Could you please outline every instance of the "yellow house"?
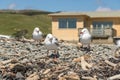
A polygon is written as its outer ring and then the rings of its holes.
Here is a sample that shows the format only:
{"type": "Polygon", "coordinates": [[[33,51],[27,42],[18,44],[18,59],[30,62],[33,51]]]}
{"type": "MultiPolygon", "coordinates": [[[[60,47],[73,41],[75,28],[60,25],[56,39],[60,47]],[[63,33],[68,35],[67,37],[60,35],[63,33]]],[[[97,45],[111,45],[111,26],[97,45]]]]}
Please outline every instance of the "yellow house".
{"type": "Polygon", "coordinates": [[[60,40],[74,41],[78,41],[79,39],[79,31],[83,28],[85,27],[88,28],[88,29],[92,35],[92,37],[97,38],[107,38],[120,37],[120,11],[112,11],[108,12],[61,12],[57,13],[49,14],[52,18],[52,34],[58,38],[60,40]]]}

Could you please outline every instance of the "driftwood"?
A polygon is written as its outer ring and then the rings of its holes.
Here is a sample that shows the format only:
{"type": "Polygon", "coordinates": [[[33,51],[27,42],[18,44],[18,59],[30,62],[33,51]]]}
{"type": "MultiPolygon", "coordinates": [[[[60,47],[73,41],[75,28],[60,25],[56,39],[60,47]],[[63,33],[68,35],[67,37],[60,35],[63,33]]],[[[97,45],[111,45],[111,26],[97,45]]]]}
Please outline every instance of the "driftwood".
{"type": "Polygon", "coordinates": [[[80,80],[79,76],[75,75],[65,75],[64,77],[68,80],[80,80]]]}
{"type": "Polygon", "coordinates": [[[35,71],[34,73],[27,77],[26,80],[39,80],[39,77],[35,71]]]}
{"type": "Polygon", "coordinates": [[[68,80],[64,77],[59,77],[59,80],[68,80]]]}
{"type": "Polygon", "coordinates": [[[112,76],[107,79],[110,80],[120,79],[120,74],[118,74],[113,76],[112,76]]]}
{"type": "Polygon", "coordinates": [[[58,80],[80,80],[80,78],[78,74],[74,72],[68,72],[65,76],[63,73],[59,74],[58,78],[60,79],[58,80]]]}
{"type": "Polygon", "coordinates": [[[6,67],[7,66],[1,65],[0,64],[0,69],[5,69],[6,67]]]}
{"type": "MultiPolygon", "coordinates": [[[[84,57],[84,60],[90,60],[91,58],[91,56],[87,55],[83,55],[85,56],[81,56],[84,57]]],[[[78,58],[74,58],[73,61],[74,62],[80,62],[81,61],[81,57],[79,57],[78,58]]]]}
{"type": "Polygon", "coordinates": [[[81,57],[77,58],[75,58],[74,57],[73,62],[80,62],[81,61],[81,57]]]}
{"type": "Polygon", "coordinates": [[[0,54],[0,56],[13,56],[18,57],[22,54],[19,53],[17,54],[0,54]]]}
{"type": "MultiPolygon", "coordinates": [[[[108,79],[109,80],[120,79],[120,70],[119,72],[120,66],[120,58],[103,58],[95,57],[95,56],[91,54],[83,55],[77,58],[74,58],[72,63],[71,60],[71,59],[67,61],[61,60],[65,57],[64,56],[58,60],[58,63],[53,62],[52,59],[51,59],[47,57],[43,57],[39,56],[34,58],[34,55],[36,54],[27,55],[29,54],[22,55],[22,52],[20,56],[17,54],[7,55],[12,57],[8,57],[6,58],[10,60],[8,60],[0,61],[0,73],[1,71],[0,77],[2,74],[3,79],[1,80],[5,80],[4,77],[10,77],[10,80],[12,76],[12,79],[15,80],[17,79],[15,78],[25,78],[25,80],[78,80],[82,79],[87,80],[95,80],[99,79],[104,80],[108,79]],[[33,59],[28,57],[33,56],[33,59]],[[15,57],[17,59],[11,59],[15,57]],[[11,72],[8,74],[6,73],[11,72]],[[96,77],[93,76],[96,75],[96,77]],[[94,64],[95,66],[92,65],[94,64]],[[118,75],[115,74],[117,73],[118,75]]],[[[4,59],[4,56],[8,56],[6,55],[1,55],[4,59]]],[[[65,55],[68,56],[72,54],[70,54],[65,55]]]]}
{"type": "Polygon", "coordinates": [[[35,76],[29,77],[25,80],[39,80],[39,76],[37,75],[33,75],[35,76]]]}
{"type": "Polygon", "coordinates": [[[115,68],[117,65],[118,64],[115,64],[107,60],[105,60],[105,64],[106,63],[111,66],[115,68]]]}
{"type": "Polygon", "coordinates": [[[84,59],[84,56],[82,56],[81,59],[81,66],[83,70],[89,70],[87,69],[92,67],[92,65],[87,63],[84,59]]]}
{"type": "Polygon", "coordinates": [[[0,61],[0,63],[4,65],[9,63],[13,61],[18,61],[14,59],[8,59],[10,60],[0,61]]]}
{"type": "MultiPolygon", "coordinates": [[[[14,56],[18,57],[22,54],[19,53],[15,53],[17,54],[10,54],[5,56],[14,56]]],[[[17,52],[17,51],[16,50],[16,52],[17,52]]]]}
{"type": "Polygon", "coordinates": [[[84,77],[86,76],[82,77],[82,79],[89,80],[97,80],[97,78],[95,77],[84,77]]]}
{"type": "Polygon", "coordinates": [[[44,75],[50,72],[51,69],[48,69],[43,72],[44,75]]]}
{"type": "Polygon", "coordinates": [[[86,59],[87,61],[88,57],[89,56],[84,56],[77,58],[73,59],[73,62],[81,62],[81,66],[83,70],[89,70],[87,69],[92,67],[92,65],[87,63],[85,60],[86,59]]]}
{"type": "Polygon", "coordinates": [[[72,80],[80,80],[80,78],[77,73],[73,72],[68,72],[68,75],[65,75],[64,77],[69,80],[69,79],[72,80]]]}
{"type": "Polygon", "coordinates": [[[63,68],[63,69],[55,71],[54,73],[60,73],[65,71],[69,69],[70,68],[63,68]]]}
{"type": "Polygon", "coordinates": [[[58,76],[59,79],[62,78],[60,79],[65,78],[63,77],[64,73],[60,73],[58,76]]]}
{"type": "Polygon", "coordinates": [[[13,69],[16,64],[13,64],[9,63],[8,65],[9,69],[13,69]]]}
{"type": "Polygon", "coordinates": [[[28,39],[24,38],[19,41],[26,42],[34,42],[34,40],[32,39],[28,39]]]}
{"type": "MultiPolygon", "coordinates": [[[[46,62],[50,60],[46,60],[42,62],[41,62],[41,60],[39,61],[40,58],[36,62],[32,62],[18,63],[18,60],[16,59],[11,59],[3,61],[1,61],[1,63],[0,67],[1,71],[6,71],[1,73],[4,74],[7,76],[14,76],[10,74],[6,74],[7,71],[6,68],[9,68],[10,72],[19,75],[16,77],[20,78],[19,77],[21,78],[25,78],[25,75],[28,70],[29,73],[29,70],[33,72],[27,75],[29,76],[25,79],[28,80],[40,80],[38,79],[44,80],[48,80],[53,78],[59,80],[80,80],[80,78],[86,80],[97,80],[97,78],[99,78],[104,80],[105,77],[105,79],[107,78],[111,80],[115,79],[119,79],[120,75],[119,74],[114,76],[112,76],[115,72],[120,73],[116,71],[118,70],[116,69],[119,69],[119,57],[118,59],[118,63],[113,63],[114,61],[114,59],[107,59],[100,62],[98,62],[96,66],[91,65],[93,64],[95,64],[90,61],[91,59],[90,57],[85,55],[86,56],[82,56],[78,58],[74,58],[79,60],[77,61],[75,61],[79,63],[79,66],[78,63],[76,67],[75,63],[64,63],[56,64],[48,62],[46,62]],[[22,77],[22,76],[17,74],[17,73],[19,72],[24,76],[22,77]],[[54,64],[54,65],[50,67],[49,64],[54,64]],[[98,77],[96,78],[97,77],[90,77],[94,75],[95,75],[98,77]],[[36,70],[34,70],[35,68],[38,72],[38,73],[34,71],[36,70]],[[37,64],[39,63],[37,62],[43,63],[41,64],[37,64]],[[114,69],[112,67],[118,67],[114,69]],[[43,67],[39,68],[41,66],[43,65],[43,67]],[[89,61],[92,63],[92,64],[89,63],[89,61]],[[40,73],[39,75],[37,74],[40,73]],[[38,68],[36,68],[37,66],[38,68]],[[34,65],[35,64],[37,65],[34,65]],[[108,72],[109,71],[111,72],[108,72]],[[103,76],[100,76],[101,75],[103,76]],[[44,63],[44,65],[43,64],[44,63]]],[[[24,58],[23,59],[24,61],[24,58]]],[[[73,61],[75,62],[74,60],[73,61]]]]}

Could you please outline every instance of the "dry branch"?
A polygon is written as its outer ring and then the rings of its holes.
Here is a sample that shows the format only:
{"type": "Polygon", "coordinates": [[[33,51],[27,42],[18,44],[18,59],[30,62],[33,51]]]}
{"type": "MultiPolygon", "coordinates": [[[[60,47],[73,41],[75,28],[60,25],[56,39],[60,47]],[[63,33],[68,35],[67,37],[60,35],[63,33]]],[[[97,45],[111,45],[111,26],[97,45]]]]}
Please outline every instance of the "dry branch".
{"type": "Polygon", "coordinates": [[[80,56],[79,58],[75,58],[74,57],[73,62],[80,62],[81,60],[80,56]]]}
{"type": "Polygon", "coordinates": [[[115,64],[107,60],[105,60],[105,64],[106,63],[111,66],[114,67],[118,66],[116,65],[118,64],[115,64]]]}
{"type": "Polygon", "coordinates": [[[64,77],[69,80],[69,79],[72,80],[80,80],[79,76],[77,75],[65,75],[64,77]]]}
{"type": "Polygon", "coordinates": [[[109,80],[120,79],[120,74],[119,74],[112,76],[107,79],[109,80]]]}
{"type": "Polygon", "coordinates": [[[44,71],[43,74],[46,74],[50,72],[51,70],[52,69],[48,69],[44,71]]]}
{"type": "Polygon", "coordinates": [[[14,59],[10,59],[8,60],[2,61],[0,62],[4,65],[9,63],[14,59]]]}
{"type": "Polygon", "coordinates": [[[59,80],[68,80],[64,77],[59,77],[59,80]]]}
{"type": "Polygon", "coordinates": [[[89,64],[84,60],[84,56],[82,56],[81,59],[81,66],[83,70],[89,70],[87,69],[92,67],[93,66],[89,64]]]}
{"type": "Polygon", "coordinates": [[[63,68],[62,70],[58,70],[53,73],[60,73],[65,71],[69,69],[70,68],[63,68]]]}
{"type": "MultiPolygon", "coordinates": [[[[84,57],[84,60],[88,60],[92,58],[91,57],[90,55],[83,55],[85,56],[81,56],[84,57]]],[[[80,57],[76,58],[75,59],[74,57],[73,62],[80,62],[81,61],[81,57],[80,57]]]]}
{"type": "Polygon", "coordinates": [[[84,77],[86,76],[82,77],[82,79],[89,80],[98,80],[92,77],[84,77]]]}
{"type": "Polygon", "coordinates": [[[34,73],[29,76],[28,76],[26,80],[39,80],[39,77],[35,71],[34,73]]]}

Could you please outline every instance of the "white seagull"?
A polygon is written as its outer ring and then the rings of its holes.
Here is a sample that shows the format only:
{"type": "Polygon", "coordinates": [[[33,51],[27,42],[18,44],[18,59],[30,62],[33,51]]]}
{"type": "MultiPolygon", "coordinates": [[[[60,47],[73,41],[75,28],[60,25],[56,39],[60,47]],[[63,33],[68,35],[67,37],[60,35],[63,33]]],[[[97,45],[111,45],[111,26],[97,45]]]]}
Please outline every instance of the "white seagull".
{"type": "Polygon", "coordinates": [[[113,49],[113,53],[114,55],[112,56],[119,57],[120,57],[120,40],[116,40],[115,43],[116,45],[114,51],[113,49]]]}
{"type": "Polygon", "coordinates": [[[117,40],[116,42],[117,48],[120,48],[120,40],[117,40]]]}
{"type": "Polygon", "coordinates": [[[119,49],[120,47],[120,40],[119,39],[114,41],[115,47],[115,51],[119,49]]]}
{"type": "Polygon", "coordinates": [[[43,35],[39,28],[37,27],[35,28],[34,29],[34,30],[32,34],[34,40],[37,41],[41,41],[43,37],[41,36],[43,35]]]}
{"type": "Polygon", "coordinates": [[[48,50],[47,57],[49,53],[49,50],[57,50],[59,45],[58,43],[58,39],[56,38],[51,34],[47,34],[46,39],[45,37],[44,43],[46,47],[46,49],[48,50]]]}
{"type": "Polygon", "coordinates": [[[85,46],[88,48],[90,48],[91,39],[91,35],[88,30],[89,29],[85,28],[81,30],[80,35],[80,42],[82,43],[82,47],[85,46]]]}

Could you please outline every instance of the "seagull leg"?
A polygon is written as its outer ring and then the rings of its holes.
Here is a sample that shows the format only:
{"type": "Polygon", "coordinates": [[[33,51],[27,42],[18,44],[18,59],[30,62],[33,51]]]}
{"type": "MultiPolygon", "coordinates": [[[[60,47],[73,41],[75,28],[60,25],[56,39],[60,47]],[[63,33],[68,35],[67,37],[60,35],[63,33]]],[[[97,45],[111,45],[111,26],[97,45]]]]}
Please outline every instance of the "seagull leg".
{"type": "Polygon", "coordinates": [[[48,58],[49,51],[48,49],[47,52],[47,56],[48,58]]]}
{"type": "Polygon", "coordinates": [[[58,62],[59,54],[57,50],[54,50],[54,54],[53,52],[54,55],[53,60],[56,64],[58,62]]]}
{"type": "Polygon", "coordinates": [[[34,42],[37,47],[37,40],[34,41],[34,42]]]}
{"type": "Polygon", "coordinates": [[[91,51],[92,50],[90,44],[88,44],[87,48],[87,52],[91,51]]]}
{"type": "Polygon", "coordinates": [[[90,44],[88,44],[88,48],[90,51],[90,44]]]}
{"type": "Polygon", "coordinates": [[[81,51],[84,51],[83,43],[82,46],[80,48],[81,51]]]}
{"type": "Polygon", "coordinates": [[[38,39],[37,41],[37,45],[39,45],[40,44],[38,39]]]}
{"type": "Polygon", "coordinates": [[[83,48],[83,43],[82,46],[79,48],[83,48]]]}

